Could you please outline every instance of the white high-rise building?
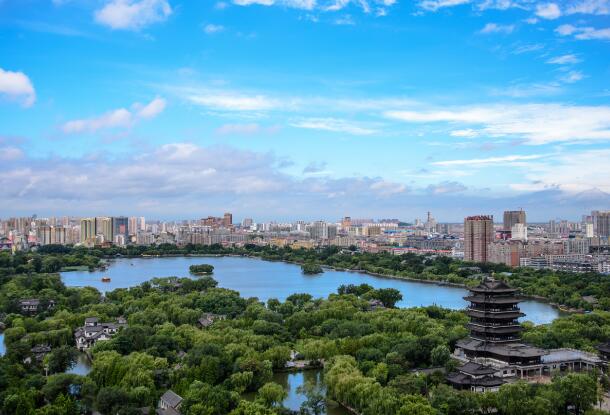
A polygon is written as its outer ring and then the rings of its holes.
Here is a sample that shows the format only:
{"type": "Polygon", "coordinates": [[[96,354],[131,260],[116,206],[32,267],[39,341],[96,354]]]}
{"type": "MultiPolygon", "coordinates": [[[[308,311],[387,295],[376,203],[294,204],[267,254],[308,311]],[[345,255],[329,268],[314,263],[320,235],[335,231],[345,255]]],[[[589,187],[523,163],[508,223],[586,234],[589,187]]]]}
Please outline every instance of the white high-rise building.
{"type": "Polygon", "coordinates": [[[527,231],[527,227],[525,224],[521,223],[517,223],[512,226],[511,231],[511,237],[514,241],[515,240],[527,241],[528,236],[527,231]]]}

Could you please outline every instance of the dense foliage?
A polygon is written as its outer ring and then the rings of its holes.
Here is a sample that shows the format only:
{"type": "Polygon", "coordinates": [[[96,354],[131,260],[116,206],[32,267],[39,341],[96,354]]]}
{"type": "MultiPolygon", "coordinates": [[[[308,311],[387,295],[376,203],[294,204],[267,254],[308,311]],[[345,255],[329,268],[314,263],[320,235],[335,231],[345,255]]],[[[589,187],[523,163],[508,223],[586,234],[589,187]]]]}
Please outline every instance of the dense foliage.
{"type": "Polygon", "coordinates": [[[212,274],[214,269],[215,268],[211,265],[207,264],[201,264],[197,265],[191,265],[189,268],[190,273],[193,274],[212,274]]]}
{"type": "Polygon", "coordinates": [[[303,273],[309,275],[319,274],[323,273],[323,268],[318,264],[310,262],[309,262],[307,263],[306,263],[301,266],[302,270],[303,273]]]}
{"type": "Polygon", "coordinates": [[[480,394],[458,391],[438,381],[443,378],[412,374],[400,375],[386,383],[382,382],[376,377],[362,374],[357,361],[351,356],[337,356],[325,367],[325,379],[330,397],[338,400],[363,415],[437,415],[494,413],[508,415],[549,415],[574,413],[579,414],[592,409],[598,400],[598,386],[594,377],[587,374],[572,373],[561,377],[555,377],[549,385],[533,385],[522,382],[503,385],[497,393],[480,394]]]}
{"type": "MultiPolygon", "coordinates": [[[[77,414],[97,410],[104,414],[139,414],[139,408],[154,407],[163,392],[171,389],[183,397],[183,414],[269,415],[287,413],[281,404],[286,393],[281,386],[272,382],[273,371],[282,370],[295,351],[300,358],[324,365],[328,396],[364,415],[405,414],[548,414],[591,411],[601,388],[593,375],[576,373],[556,378],[549,385],[514,384],[503,386],[498,394],[474,394],[456,391],[445,384],[443,371],[456,365],[449,355],[457,340],[467,335],[465,313],[434,307],[394,309],[401,296],[396,289],[375,289],[367,284],[342,286],[326,299],[314,299],[310,294],[293,294],[283,302],[272,298],[265,304],[254,298],[244,299],[236,291],[220,288],[212,277],[155,279],[129,289],[117,289],[103,296],[93,288],[66,288],[54,272],[65,266],[101,266],[106,257],[121,255],[223,254],[230,252],[303,263],[312,263],[410,277],[474,283],[463,263],[444,258],[363,254],[331,248],[319,251],[249,247],[229,252],[218,246],[178,248],[170,245],[155,248],[131,247],[123,249],[89,250],[52,246],[38,252],[14,255],[0,254],[0,317],[6,328],[4,332],[7,354],[0,358],[0,414],[77,414]],[[76,362],[73,331],[91,316],[110,322],[124,316],[129,324],[110,340],[98,343],[91,351],[92,370],[86,377],[64,372],[76,362]],[[44,308],[34,315],[21,315],[18,300],[36,297],[45,305],[52,300],[56,307],[44,308]],[[196,325],[203,313],[227,316],[202,330],[196,325]],[[33,349],[39,345],[51,346],[51,351],[39,360],[33,349]],[[439,368],[424,374],[414,369],[439,368]],[[384,307],[372,307],[372,300],[378,300],[384,307]]],[[[544,347],[575,347],[589,350],[610,336],[610,312],[597,310],[592,313],[561,318],[547,326],[526,325],[525,340],[544,347]]],[[[320,414],[322,392],[309,384],[303,414],[320,414]]],[[[517,270],[506,278],[527,280],[528,270],[517,270]]],[[[594,283],[587,280],[583,290],[593,289],[594,283]]],[[[607,291],[599,296],[601,305],[608,298],[607,291]]]]}

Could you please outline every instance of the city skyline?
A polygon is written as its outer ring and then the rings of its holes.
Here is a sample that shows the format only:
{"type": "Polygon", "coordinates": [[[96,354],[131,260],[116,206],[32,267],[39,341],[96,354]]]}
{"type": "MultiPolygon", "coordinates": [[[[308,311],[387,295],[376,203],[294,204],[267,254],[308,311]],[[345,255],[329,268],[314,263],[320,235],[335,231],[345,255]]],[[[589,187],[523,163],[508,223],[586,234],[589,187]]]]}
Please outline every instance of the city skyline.
{"type": "Polygon", "coordinates": [[[576,220],[583,212],[610,207],[610,91],[607,82],[610,71],[610,3],[606,0],[548,1],[441,0],[399,1],[246,0],[195,2],[172,0],[83,0],[23,1],[0,0],[0,43],[4,52],[0,58],[0,183],[3,199],[2,216],[21,216],[43,211],[45,215],[141,215],[163,219],[195,217],[201,212],[231,212],[237,217],[256,217],[260,220],[331,219],[345,216],[415,218],[430,210],[447,222],[458,222],[471,214],[492,214],[498,219],[504,209],[525,209],[531,222],[541,222],[558,217],[576,220]]]}

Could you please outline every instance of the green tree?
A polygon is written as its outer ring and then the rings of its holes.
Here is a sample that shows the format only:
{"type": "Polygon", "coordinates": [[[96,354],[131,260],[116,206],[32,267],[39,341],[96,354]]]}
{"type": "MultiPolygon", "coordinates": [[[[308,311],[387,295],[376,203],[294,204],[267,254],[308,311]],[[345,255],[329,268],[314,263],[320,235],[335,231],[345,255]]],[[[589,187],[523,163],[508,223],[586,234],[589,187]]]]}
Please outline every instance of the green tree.
{"type": "Polygon", "coordinates": [[[280,385],[276,383],[272,382],[268,382],[261,387],[258,391],[257,396],[257,400],[267,407],[272,408],[272,407],[281,406],[282,401],[287,397],[287,393],[284,388],[280,385]]]}

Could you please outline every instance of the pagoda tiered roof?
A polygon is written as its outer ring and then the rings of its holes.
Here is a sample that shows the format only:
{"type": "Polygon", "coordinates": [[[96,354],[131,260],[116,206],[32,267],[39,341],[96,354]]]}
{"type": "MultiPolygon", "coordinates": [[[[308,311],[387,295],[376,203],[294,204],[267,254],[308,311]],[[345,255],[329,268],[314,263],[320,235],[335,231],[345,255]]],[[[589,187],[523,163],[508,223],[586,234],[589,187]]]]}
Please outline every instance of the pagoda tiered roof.
{"type": "Polygon", "coordinates": [[[503,334],[519,333],[524,329],[519,325],[510,325],[494,326],[490,326],[474,323],[469,323],[468,326],[469,329],[480,333],[503,334]]]}
{"type": "Polygon", "coordinates": [[[464,300],[476,303],[502,304],[508,304],[517,303],[521,300],[514,296],[506,296],[508,297],[500,296],[494,296],[474,295],[471,295],[464,297],[464,300]]]}
{"type": "Polygon", "coordinates": [[[547,354],[548,352],[542,349],[520,343],[515,343],[501,344],[485,342],[486,341],[470,338],[460,340],[457,341],[457,346],[465,350],[475,352],[489,352],[500,356],[524,358],[539,357],[547,354]]]}
{"type": "Polygon", "coordinates": [[[496,280],[491,278],[486,278],[476,287],[470,288],[471,292],[487,294],[510,294],[514,293],[518,291],[518,289],[508,286],[505,282],[496,280]]]}
{"type": "Polygon", "coordinates": [[[481,310],[474,308],[468,308],[466,313],[469,317],[490,319],[493,320],[511,320],[519,318],[526,315],[518,310],[511,309],[499,311],[481,310]]]}

